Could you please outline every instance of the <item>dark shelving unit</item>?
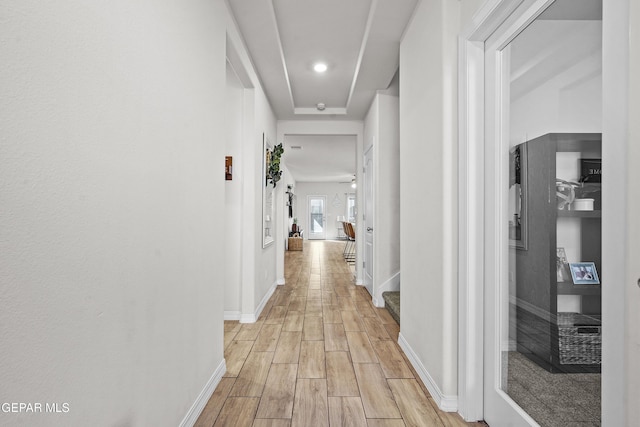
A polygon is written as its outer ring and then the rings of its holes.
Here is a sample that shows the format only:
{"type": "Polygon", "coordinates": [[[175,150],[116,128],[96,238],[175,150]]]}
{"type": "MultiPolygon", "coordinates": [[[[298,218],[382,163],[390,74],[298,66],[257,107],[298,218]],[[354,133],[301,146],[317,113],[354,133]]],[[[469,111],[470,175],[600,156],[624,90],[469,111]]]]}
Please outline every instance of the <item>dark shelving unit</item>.
{"type": "MultiPolygon", "coordinates": [[[[560,356],[560,335],[558,318],[566,319],[566,313],[558,313],[558,295],[578,295],[581,299],[582,313],[575,318],[582,319],[586,316],[590,319],[589,329],[581,328],[576,322],[576,330],[601,330],[598,324],[601,313],[601,285],[575,285],[570,281],[558,282],[556,272],[557,227],[559,219],[579,222],[581,260],[568,260],[572,262],[594,262],[602,284],[601,254],[601,198],[596,199],[594,211],[557,210],[556,179],[561,177],[556,177],[556,154],[563,152],[578,152],[580,158],[601,158],[601,134],[551,133],[526,142],[527,163],[526,190],[528,241],[526,249],[514,249],[516,268],[516,297],[515,312],[516,318],[517,350],[550,372],[600,372],[600,362],[586,364],[566,363],[566,352],[563,363],[560,356]]],[[[560,324],[566,328],[566,320],[560,324]]]]}

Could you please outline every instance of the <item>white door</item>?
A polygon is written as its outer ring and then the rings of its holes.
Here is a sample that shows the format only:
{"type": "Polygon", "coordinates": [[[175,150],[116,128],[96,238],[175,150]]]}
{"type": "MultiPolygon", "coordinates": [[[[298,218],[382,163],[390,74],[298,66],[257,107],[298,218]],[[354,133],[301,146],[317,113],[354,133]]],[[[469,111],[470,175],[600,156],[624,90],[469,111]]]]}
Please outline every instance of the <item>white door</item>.
{"type": "Polygon", "coordinates": [[[374,174],[373,159],[373,145],[366,152],[364,156],[364,209],[364,255],[364,284],[369,293],[373,296],[373,292],[374,244],[374,219],[373,208],[374,204],[373,195],[373,178],[374,174]]]}
{"type": "MultiPolygon", "coordinates": [[[[484,375],[485,419],[490,426],[536,426],[555,409],[543,405],[544,397],[533,403],[529,396],[552,395],[565,373],[556,372],[577,368],[557,365],[553,358],[554,346],[558,346],[557,330],[561,312],[583,313],[585,301],[573,288],[571,298],[557,297],[549,286],[556,286],[556,234],[561,231],[546,205],[555,206],[555,192],[541,177],[545,174],[578,181],[577,159],[569,158],[562,153],[558,156],[539,143],[539,136],[569,129],[573,132],[599,132],[593,126],[601,117],[601,107],[596,100],[600,99],[601,81],[596,77],[601,69],[601,28],[597,23],[571,18],[571,9],[564,0],[539,0],[527,2],[513,13],[485,43],[485,226],[484,375]],[[577,170],[570,175],[561,175],[563,161],[577,170]],[[517,145],[536,139],[529,147],[517,145]],[[583,99],[590,99],[593,104],[585,104],[583,99]],[[547,379],[555,374],[555,382],[547,379]],[[529,368],[532,375],[523,374],[529,368]]],[[[578,240],[580,236],[566,234],[567,240],[578,240]]],[[[575,16],[579,15],[581,6],[575,5],[575,16]]]]}
{"type": "Polygon", "coordinates": [[[308,196],[308,228],[310,229],[303,231],[307,233],[308,239],[326,239],[326,196],[308,196]]]}
{"type": "Polygon", "coordinates": [[[505,136],[504,107],[509,108],[501,91],[506,88],[503,61],[505,46],[501,44],[502,38],[485,44],[485,93],[487,100],[485,131],[485,180],[486,186],[485,209],[485,255],[484,346],[484,418],[489,425],[506,426],[517,426],[538,425],[508,394],[508,372],[508,338],[510,319],[508,292],[508,230],[502,226],[506,223],[505,206],[505,196],[502,191],[507,189],[508,157],[503,155],[508,149],[509,140],[505,136]]]}

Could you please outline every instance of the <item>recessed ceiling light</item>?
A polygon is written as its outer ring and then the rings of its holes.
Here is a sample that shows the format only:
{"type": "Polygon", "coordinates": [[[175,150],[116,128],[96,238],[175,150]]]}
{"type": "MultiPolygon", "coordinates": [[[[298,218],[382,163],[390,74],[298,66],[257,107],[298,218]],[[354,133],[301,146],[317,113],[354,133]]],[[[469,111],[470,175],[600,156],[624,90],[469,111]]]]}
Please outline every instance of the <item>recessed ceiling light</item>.
{"type": "Polygon", "coordinates": [[[323,63],[316,63],[314,66],[314,70],[319,73],[322,73],[326,71],[327,69],[327,65],[323,63]]]}

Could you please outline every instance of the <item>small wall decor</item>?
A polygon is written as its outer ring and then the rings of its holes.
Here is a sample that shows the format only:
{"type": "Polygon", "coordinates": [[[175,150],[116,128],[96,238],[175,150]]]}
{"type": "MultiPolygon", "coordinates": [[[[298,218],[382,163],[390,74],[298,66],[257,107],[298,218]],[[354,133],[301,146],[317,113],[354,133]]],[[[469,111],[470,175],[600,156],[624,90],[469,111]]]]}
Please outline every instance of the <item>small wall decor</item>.
{"type": "Polygon", "coordinates": [[[286,204],[288,208],[288,216],[289,218],[293,218],[294,203],[295,198],[295,194],[293,193],[293,189],[292,185],[288,185],[286,193],[288,197],[287,203],[286,204]]]}
{"type": "Polygon", "coordinates": [[[267,146],[265,154],[266,158],[265,160],[266,168],[266,183],[271,183],[275,189],[277,183],[281,178],[282,172],[280,169],[280,165],[281,157],[284,152],[284,149],[282,143],[277,145],[271,150],[267,146]]]}
{"type": "MultiPolygon", "coordinates": [[[[272,188],[268,184],[270,177],[271,179],[270,172],[272,161],[272,156],[271,145],[266,135],[263,132],[263,175],[265,178],[265,184],[262,188],[262,228],[263,232],[262,247],[265,248],[274,242],[273,225],[275,224],[274,215],[274,194],[275,182],[272,188]]],[[[278,168],[279,166],[279,159],[278,161],[278,168]]]]}
{"type": "Polygon", "coordinates": [[[339,195],[336,193],[332,202],[332,206],[337,208],[341,206],[342,206],[342,202],[340,199],[339,195]]]}
{"type": "Polygon", "coordinates": [[[226,156],[225,159],[225,180],[232,180],[232,162],[233,164],[232,156],[226,156]]]}
{"type": "Polygon", "coordinates": [[[580,263],[570,263],[569,265],[574,285],[595,284],[600,284],[595,264],[594,262],[582,262],[580,263]]]}

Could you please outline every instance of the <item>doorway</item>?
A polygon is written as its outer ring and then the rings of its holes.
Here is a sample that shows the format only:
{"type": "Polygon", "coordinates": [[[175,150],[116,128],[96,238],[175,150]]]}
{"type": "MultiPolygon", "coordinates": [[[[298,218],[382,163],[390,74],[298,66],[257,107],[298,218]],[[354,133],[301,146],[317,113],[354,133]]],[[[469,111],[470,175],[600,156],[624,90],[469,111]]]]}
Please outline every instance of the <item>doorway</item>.
{"type": "Polygon", "coordinates": [[[485,288],[485,418],[489,423],[504,422],[548,426],[600,424],[601,292],[599,280],[593,280],[586,287],[579,278],[571,277],[569,266],[584,264],[601,271],[601,178],[580,170],[586,158],[601,165],[602,99],[602,7],[600,2],[571,3],[564,0],[551,2],[536,2],[521,13],[520,17],[501,27],[485,44],[485,86],[490,105],[497,105],[496,110],[487,112],[485,140],[493,149],[487,160],[486,184],[493,201],[487,207],[486,234],[494,236],[487,244],[486,283],[496,284],[485,288]],[[588,212],[580,210],[574,198],[595,201],[588,212]],[[591,14],[584,13],[588,3],[593,9],[591,14]]]}
{"type": "Polygon", "coordinates": [[[563,263],[593,262],[598,273],[609,275],[599,267],[602,250],[600,220],[603,211],[601,189],[593,188],[594,206],[586,213],[558,201],[562,182],[583,193],[587,190],[580,160],[593,159],[602,162],[602,2],[584,1],[577,10],[575,3],[562,0],[532,0],[521,2],[495,1],[501,13],[486,15],[486,26],[466,40],[466,63],[462,63],[461,78],[470,77],[461,87],[467,105],[461,113],[461,183],[461,205],[467,208],[461,216],[461,322],[472,334],[461,333],[462,360],[461,395],[477,397],[466,402],[463,396],[460,405],[466,419],[484,418],[490,425],[592,425],[600,423],[600,398],[601,309],[599,284],[583,289],[563,263]],[[594,356],[585,360],[585,352],[568,352],[562,336],[573,327],[580,340],[589,332],[594,356]],[[561,388],[563,397],[573,394],[573,401],[564,404],[552,394],[561,388]],[[473,348],[480,349],[481,358],[468,357],[473,348]],[[483,331],[482,343],[471,336],[483,331]],[[465,85],[470,81],[480,82],[478,88],[465,85]],[[583,315],[595,323],[582,325],[583,315]],[[473,389],[478,378],[484,390],[473,389]],[[596,402],[583,399],[588,394],[597,398],[596,402]],[[566,317],[579,319],[567,326],[566,317]]]}
{"type": "Polygon", "coordinates": [[[326,240],[326,196],[322,195],[320,196],[308,196],[308,211],[309,215],[308,220],[308,228],[309,226],[308,237],[309,240],[326,240]]]}

